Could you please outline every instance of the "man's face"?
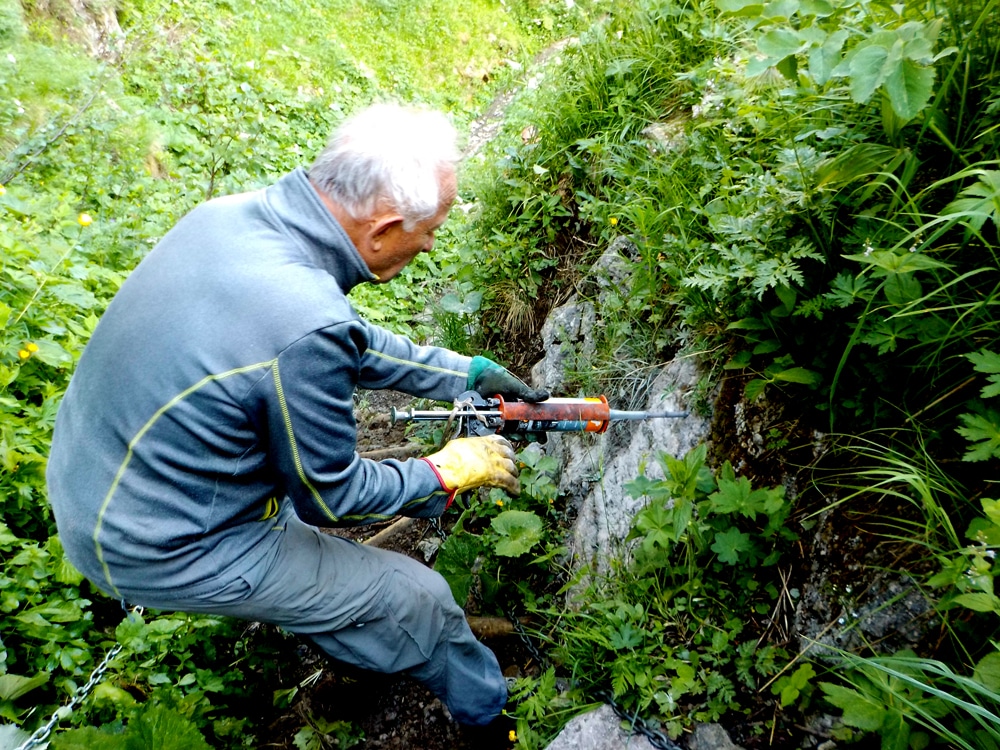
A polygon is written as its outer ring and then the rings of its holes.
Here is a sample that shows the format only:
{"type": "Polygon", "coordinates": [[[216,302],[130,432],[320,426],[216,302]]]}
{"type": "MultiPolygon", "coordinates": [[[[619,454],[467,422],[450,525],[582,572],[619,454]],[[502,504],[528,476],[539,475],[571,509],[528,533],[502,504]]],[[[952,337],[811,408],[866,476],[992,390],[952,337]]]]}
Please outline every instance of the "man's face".
{"type": "Polygon", "coordinates": [[[401,270],[421,252],[428,252],[432,249],[437,231],[444,223],[457,194],[457,180],[455,170],[451,168],[441,173],[440,184],[440,201],[438,211],[435,215],[417,224],[413,229],[408,231],[404,229],[402,219],[389,223],[372,238],[372,250],[365,258],[370,271],[379,277],[379,282],[385,282],[396,276],[401,270]]]}

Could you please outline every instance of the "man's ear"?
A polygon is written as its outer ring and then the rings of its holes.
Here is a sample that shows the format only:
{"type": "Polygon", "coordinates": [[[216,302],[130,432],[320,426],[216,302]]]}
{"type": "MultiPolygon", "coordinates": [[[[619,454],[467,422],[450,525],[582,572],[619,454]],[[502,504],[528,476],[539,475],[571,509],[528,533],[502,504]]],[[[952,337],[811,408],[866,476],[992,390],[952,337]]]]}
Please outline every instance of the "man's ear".
{"type": "Polygon", "coordinates": [[[377,252],[381,249],[382,241],[390,231],[402,227],[404,220],[402,216],[396,213],[388,212],[372,218],[369,225],[369,240],[373,251],[377,252]]]}

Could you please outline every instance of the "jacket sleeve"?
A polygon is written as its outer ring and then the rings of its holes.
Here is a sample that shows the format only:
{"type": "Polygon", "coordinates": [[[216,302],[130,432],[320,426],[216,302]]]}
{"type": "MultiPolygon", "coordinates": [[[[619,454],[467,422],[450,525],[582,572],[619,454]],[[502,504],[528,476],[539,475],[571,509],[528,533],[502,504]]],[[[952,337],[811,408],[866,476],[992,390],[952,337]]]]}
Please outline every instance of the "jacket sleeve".
{"type": "Polygon", "coordinates": [[[425,517],[439,516],[450,498],[427,462],[419,460],[377,462],[361,458],[356,451],[356,425],[353,412],[353,396],[367,343],[365,323],[355,320],[328,327],[298,340],[279,355],[268,378],[261,382],[269,439],[269,452],[284,486],[280,488],[293,502],[298,516],[308,523],[321,526],[356,525],[378,521],[397,515],[425,517]]]}
{"type": "Polygon", "coordinates": [[[468,373],[471,359],[443,348],[428,346],[418,346],[406,338],[364,321],[359,321],[365,328],[368,346],[361,359],[358,384],[369,389],[395,389],[414,396],[450,402],[467,388],[468,373]]]}

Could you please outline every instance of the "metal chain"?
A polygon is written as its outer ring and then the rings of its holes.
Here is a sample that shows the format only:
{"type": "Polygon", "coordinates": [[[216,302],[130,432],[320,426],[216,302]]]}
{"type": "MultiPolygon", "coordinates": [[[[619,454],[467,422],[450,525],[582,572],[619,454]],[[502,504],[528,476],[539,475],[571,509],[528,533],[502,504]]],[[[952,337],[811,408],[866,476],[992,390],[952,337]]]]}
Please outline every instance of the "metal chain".
{"type": "MultiPolygon", "coordinates": [[[[62,720],[71,716],[74,710],[93,690],[103,677],[113,659],[123,650],[123,645],[119,643],[107,652],[101,663],[94,669],[86,683],[75,691],[69,703],[56,709],[45,724],[41,726],[26,740],[14,750],[30,750],[44,742],[48,739],[56,725],[62,720]]],[[[141,615],[143,610],[141,606],[132,609],[133,614],[141,615]]]]}
{"type": "Polygon", "coordinates": [[[611,690],[601,690],[594,695],[609,704],[618,717],[628,722],[633,734],[639,734],[646,738],[652,746],[660,750],[681,750],[680,746],[675,743],[663,732],[651,727],[649,723],[635,712],[630,714],[616,700],[611,690]]]}
{"type": "Polygon", "coordinates": [[[504,614],[509,619],[513,626],[515,632],[528,652],[530,656],[536,660],[540,666],[544,667],[550,665],[549,661],[536,646],[533,640],[527,632],[512,608],[508,607],[504,607],[504,614]]]}

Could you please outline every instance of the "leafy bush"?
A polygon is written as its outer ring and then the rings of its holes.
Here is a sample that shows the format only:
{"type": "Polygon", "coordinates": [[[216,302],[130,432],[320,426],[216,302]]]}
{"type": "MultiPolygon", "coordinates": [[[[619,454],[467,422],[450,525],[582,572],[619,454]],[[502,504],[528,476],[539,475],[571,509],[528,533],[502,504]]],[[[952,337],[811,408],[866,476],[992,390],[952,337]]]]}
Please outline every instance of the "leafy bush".
{"type": "MultiPolygon", "coordinates": [[[[664,479],[638,478],[627,487],[632,495],[647,502],[634,519],[626,557],[576,583],[569,607],[535,605],[531,610],[544,621],[531,629],[551,647],[552,658],[575,679],[574,691],[562,698],[579,703],[583,697],[609,688],[624,710],[659,720],[674,739],[693,722],[712,722],[731,712],[747,712],[759,698],[755,693],[762,680],[775,676],[788,656],[782,648],[765,643],[754,622],[785,605],[775,565],[795,537],[784,524],[790,509],[782,489],[753,489],[746,478],[737,478],[727,463],[715,477],[705,464],[707,450],[704,444],[680,459],[662,453],[657,457],[664,479]]],[[[546,701],[526,700],[518,715],[533,718],[536,730],[552,721],[551,712],[565,711],[556,694],[546,701]]],[[[798,683],[781,684],[790,702],[805,690],[812,673],[798,672],[798,683]]],[[[533,689],[543,690],[546,676],[533,689]]]]}
{"type": "MultiPolygon", "coordinates": [[[[252,741],[253,721],[271,706],[248,712],[260,683],[273,683],[275,643],[254,643],[228,619],[160,614],[121,621],[121,606],[92,589],[64,558],[45,497],[44,469],[55,413],[74,366],[105,307],[130,271],[177,219],[207,197],[262,187],[282,173],[311,160],[343,114],[384,95],[453,108],[456,121],[465,122],[489,93],[479,70],[500,82],[553,33],[585,11],[558,4],[519,2],[516,16],[495,4],[476,2],[298,3],[292,13],[283,0],[263,0],[238,8],[227,2],[131,0],[115,5],[124,35],[116,56],[96,62],[72,41],[87,18],[61,14],[61,4],[0,2],[0,463],[0,558],[2,641],[0,645],[0,716],[31,730],[69,699],[81,703],[74,714],[60,708],[62,723],[94,726],[57,735],[59,746],[137,746],[150,732],[169,732],[178,745],[196,747],[202,734],[217,746],[238,747],[252,741]],[[88,676],[116,643],[121,649],[88,691],[88,676]],[[386,16],[405,20],[386,33],[386,16]]],[[[449,257],[446,249],[437,261],[426,255],[393,285],[357,291],[356,304],[376,322],[424,339],[434,331],[423,312],[443,282],[438,262],[449,257]]],[[[304,746],[351,738],[354,729],[315,720],[295,740],[304,746]]],[[[10,725],[0,729],[5,740],[16,733],[10,725]]]]}

